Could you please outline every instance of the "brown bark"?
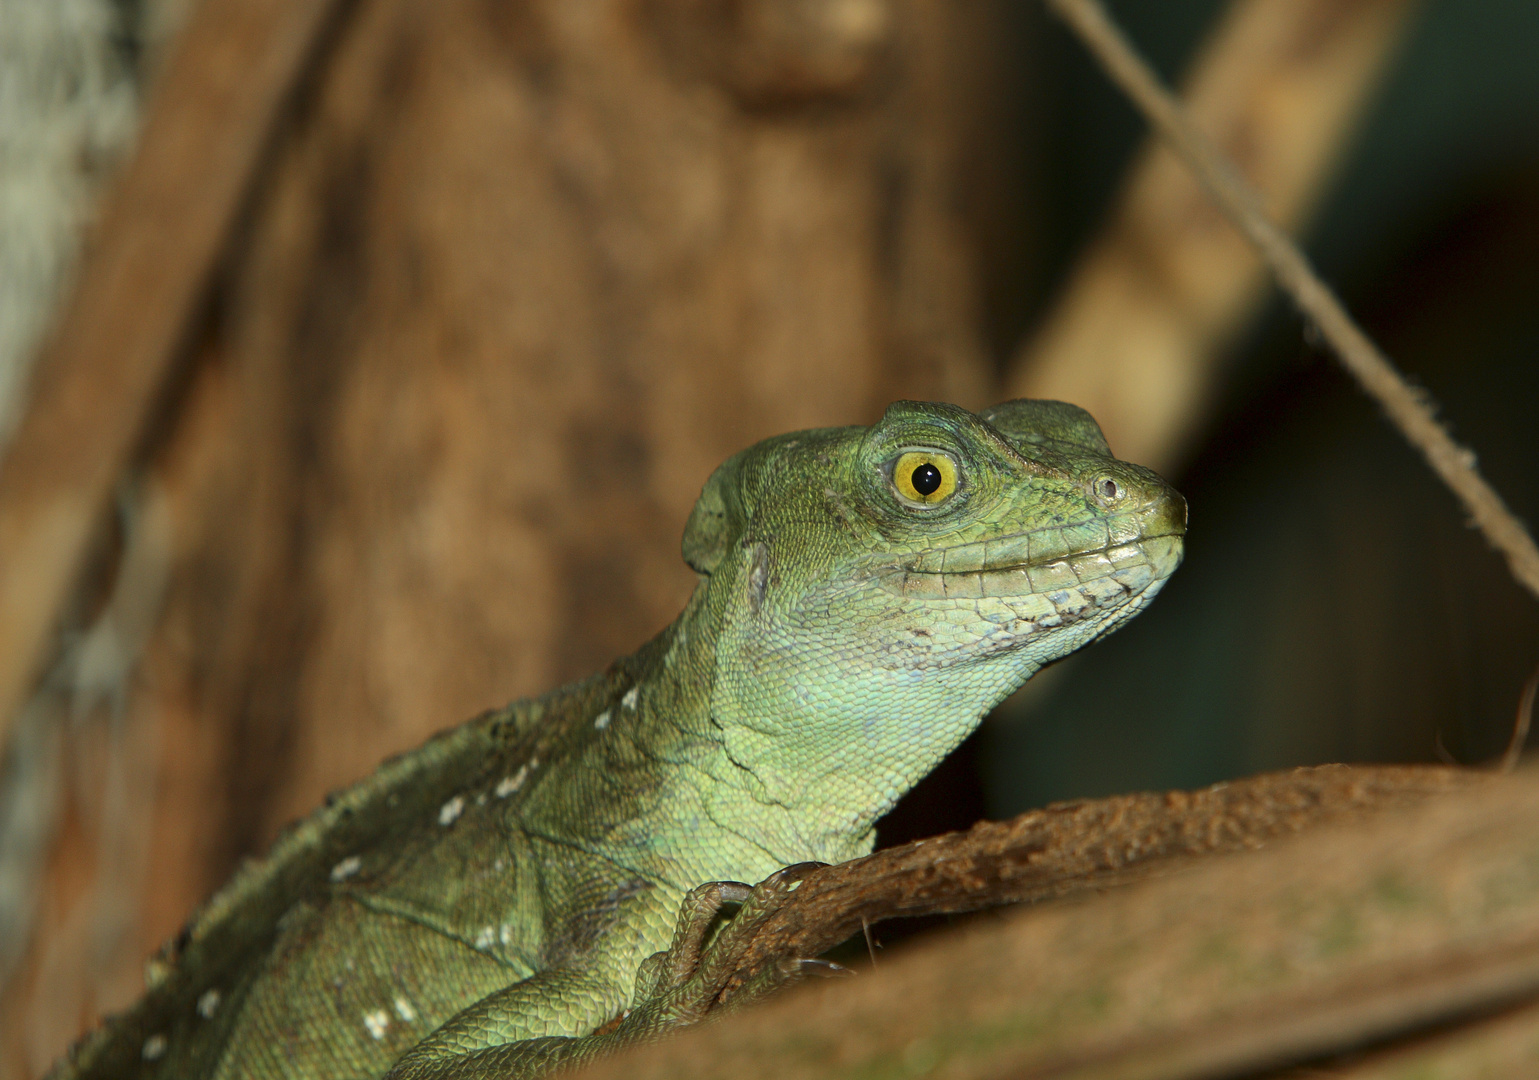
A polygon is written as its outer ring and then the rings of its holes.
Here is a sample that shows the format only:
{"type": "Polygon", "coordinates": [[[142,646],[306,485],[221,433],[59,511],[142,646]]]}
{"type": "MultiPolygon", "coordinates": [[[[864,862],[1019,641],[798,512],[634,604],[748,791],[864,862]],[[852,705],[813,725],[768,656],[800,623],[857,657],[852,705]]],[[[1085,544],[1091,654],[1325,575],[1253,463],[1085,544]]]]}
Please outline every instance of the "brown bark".
{"type": "MultiPolygon", "coordinates": [[[[1539,840],[1539,775],[1529,770],[1368,819],[1356,816],[1258,851],[1208,857],[1190,869],[1092,899],[1045,905],[916,945],[857,978],[822,983],[583,1070],[584,1078],[708,1075],[789,1078],[922,1075],[972,1080],[991,1078],[1191,1080],[1248,1077],[1447,1027],[1539,997],[1539,880],[1532,855],[1539,840]]],[[[1462,1043],[1407,1048],[1404,1052],[1489,1053],[1513,1077],[1512,1060],[1531,1053],[1532,1014],[1517,1014],[1508,1027],[1470,1029],[1462,1043]]],[[[1366,1071],[1363,1076],[1479,1075],[1366,1071]]]]}
{"type": "Polygon", "coordinates": [[[144,125],[140,149],[116,186],[74,296],[34,377],[29,408],[0,466],[0,583],[0,742],[48,658],[69,596],[76,588],[117,484],[159,398],[273,123],[335,4],[326,0],[211,0],[175,55],[144,125]]]}
{"type": "Polygon", "coordinates": [[[796,959],[819,956],[862,929],[893,917],[961,913],[1012,903],[1036,902],[1105,889],[1176,871],[1223,853],[1257,849],[1323,825],[1371,820],[1375,815],[1416,807],[1434,796],[1463,790],[1486,779],[1481,774],[1439,767],[1349,766],[1336,765],[1277,772],[1188,792],[1144,793],[1056,804],[1003,822],[980,822],[965,833],[952,833],[886,849],[868,857],[810,872],[739,953],[723,995],[728,1001],[738,988],[758,983],[775,984],[797,976],[796,959]]]}
{"type": "Polygon", "coordinates": [[[1487,1018],[1483,1017],[1417,1037],[1403,1039],[1369,1053],[1343,1054],[1343,1060],[1284,1070],[1265,1080],[1529,1080],[1539,1074],[1539,1001],[1529,1000],[1487,1018]]]}
{"type": "MultiPolygon", "coordinates": [[[[480,709],[585,674],[638,644],[675,614],[692,583],[676,547],[683,520],[711,467],[757,437],[797,427],[868,421],[899,395],[984,404],[987,384],[963,188],[986,156],[967,117],[990,87],[976,64],[1000,7],[858,0],[782,3],[359,0],[339,27],[264,171],[218,281],[193,362],[147,458],[148,475],[166,494],[174,526],[164,617],[146,652],[120,738],[142,750],[116,760],[146,796],[122,824],[150,838],[137,874],[109,876],[99,855],[100,822],[74,815],[44,886],[45,920],[7,997],[1,1058],[16,1076],[34,1073],[95,1011],[123,1005],[141,961],[245,855],[335,787],[480,709]],[[82,925],[109,908],[125,923],[109,949],[76,949],[82,925]]],[[[82,768],[74,803],[88,808],[107,766],[82,768]]]]}

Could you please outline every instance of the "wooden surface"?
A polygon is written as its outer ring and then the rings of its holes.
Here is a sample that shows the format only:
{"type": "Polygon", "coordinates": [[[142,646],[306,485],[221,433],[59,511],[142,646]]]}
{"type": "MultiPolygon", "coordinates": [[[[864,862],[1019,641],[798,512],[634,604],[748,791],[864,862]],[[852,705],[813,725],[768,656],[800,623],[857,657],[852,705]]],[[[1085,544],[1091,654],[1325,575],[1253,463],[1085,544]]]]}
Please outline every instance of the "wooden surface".
{"type": "MultiPolygon", "coordinates": [[[[852,979],[815,982],[780,999],[588,1068],[584,1080],[686,1076],[805,1078],[840,1076],[1156,1080],[1246,1078],[1387,1040],[1404,1039],[1539,996],[1539,775],[1531,770],[1428,799],[1424,805],[1308,831],[1263,850],[1209,858],[1190,870],[1094,898],[1033,908],[882,956],[876,969],[852,979]]],[[[1522,1077],[1510,1064],[1532,1059],[1532,1013],[1508,1027],[1474,1035],[1504,1067],[1481,1075],[1522,1077]]],[[[1388,1058],[1364,1077],[1453,1075],[1393,1069],[1388,1058]]]]}
{"type": "Polygon", "coordinates": [[[796,958],[820,955],[858,933],[893,917],[961,913],[1012,903],[1036,902],[1101,890],[1190,867],[1219,854],[1257,849],[1327,825],[1366,821],[1390,812],[1414,809],[1437,797],[1489,781],[1489,775],[1438,766],[1355,766],[1331,765],[1269,773],[1196,790],[1133,794],[1055,804],[1002,822],[980,822],[967,831],[951,833],[881,850],[865,858],[811,872],[757,931],[725,986],[726,995],[770,971],[794,970],[796,958]]]}

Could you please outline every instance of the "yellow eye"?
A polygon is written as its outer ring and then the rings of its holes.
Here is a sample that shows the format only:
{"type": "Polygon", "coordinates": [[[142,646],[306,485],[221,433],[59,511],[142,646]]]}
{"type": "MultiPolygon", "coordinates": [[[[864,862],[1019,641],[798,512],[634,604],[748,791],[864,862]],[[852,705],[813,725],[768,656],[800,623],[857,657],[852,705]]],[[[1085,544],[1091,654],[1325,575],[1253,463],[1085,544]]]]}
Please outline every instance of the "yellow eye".
{"type": "Polygon", "coordinates": [[[909,451],[900,455],[893,468],[892,481],[897,491],[905,500],[922,505],[936,505],[949,499],[957,490],[957,472],[955,462],[946,454],[930,451],[909,451]]]}

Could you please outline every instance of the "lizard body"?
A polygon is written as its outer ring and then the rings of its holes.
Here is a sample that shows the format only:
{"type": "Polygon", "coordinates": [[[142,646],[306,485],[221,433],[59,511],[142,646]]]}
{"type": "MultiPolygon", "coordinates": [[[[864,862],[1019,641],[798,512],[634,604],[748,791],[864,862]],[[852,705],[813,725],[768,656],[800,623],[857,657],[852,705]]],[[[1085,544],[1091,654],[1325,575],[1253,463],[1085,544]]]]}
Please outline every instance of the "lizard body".
{"type": "Polygon", "coordinates": [[[53,1073],[56,1080],[123,1078],[315,1078],[521,1076],[662,1031],[677,1022],[681,973],[664,970],[701,917],[701,882],[759,881],[790,862],[848,860],[871,850],[874,821],[971,731],[983,715],[1039,668],[1124,622],[1156,593],[1181,558],[1185,502],[1152,472],[1115,460],[1089,414],[1056,402],[1009,402],[977,416],[951,405],[897,402],[877,426],[800,432],[761,442],[727,461],[709,480],[685,530],[684,555],[701,577],[685,612],[656,638],[600,675],[476,719],[387,764],[288,832],[264,859],[246,865],[151,966],[150,988],[137,1007],[89,1035],[53,1073]]]}

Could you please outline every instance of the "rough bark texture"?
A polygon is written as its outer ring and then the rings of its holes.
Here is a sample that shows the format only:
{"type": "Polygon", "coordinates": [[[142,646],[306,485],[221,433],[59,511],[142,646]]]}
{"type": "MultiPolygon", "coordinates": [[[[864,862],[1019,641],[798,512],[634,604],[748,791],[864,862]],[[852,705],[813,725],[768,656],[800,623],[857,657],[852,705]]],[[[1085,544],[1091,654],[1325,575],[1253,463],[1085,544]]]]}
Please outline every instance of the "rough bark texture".
{"type": "Polygon", "coordinates": [[[682,522],[711,467],[752,440],[788,428],[869,421],[895,396],[984,404],[987,384],[966,193],[993,161],[982,124],[1001,5],[837,0],[731,3],[720,0],[357,0],[262,173],[184,379],[150,449],[144,476],[170,513],[164,612],[119,719],[74,742],[73,792],[44,887],[42,924],[5,1002],[0,1076],[33,1074],[100,1010],[121,1005],[135,991],[140,961],[235,864],[333,788],[475,711],[591,671],[638,644],[675,614],[692,582],[676,551],[682,522]],[[126,868],[115,837],[147,837],[126,868]]]}
{"type": "Polygon", "coordinates": [[[893,917],[967,912],[1010,903],[1036,902],[1100,890],[1183,869],[1214,855],[1259,848],[1324,825],[1368,820],[1387,811],[1411,809],[1438,795],[1462,790],[1488,779],[1480,774],[1441,767],[1349,766],[1335,765],[1272,773],[1197,790],[1136,794],[1055,804],[1003,822],[981,822],[966,832],[933,837],[879,851],[865,858],[811,872],[740,953],[723,995],[727,1000],[740,987],[796,977],[796,959],[818,956],[871,925],[893,917]]]}
{"type": "MultiPolygon", "coordinates": [[[[1443,1027],[1539,998],[1539,775],[1530,770],[1369,819],[1357,816],[1258,851],[1208,857],[1192,869],[1086,901],[1043,906],[917,945],[860,977],[801,989],[776,1002],[683,1032],[674,1039],[596,1064],[580,1074],[587,1080],[705,1075],[788,1078],[840,1077],[1055,1078],[1082,1080],[1239,1080],[1443,1027]]],[[[1372,1069],[1335,1061],[1341,1076],[1523,1076],[1534,1049],[1532,1009],[1425,1045],[1404,1047],[1372,1069]],[[1460,1063],[1490,1063],[1490,1072],[1448,1072],[1460,1063]]]]}

